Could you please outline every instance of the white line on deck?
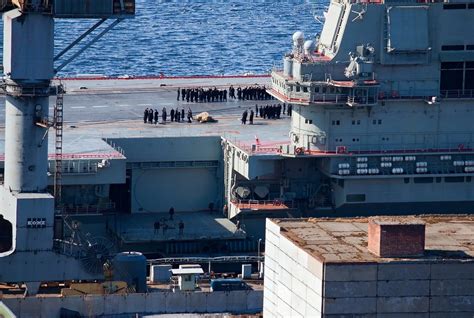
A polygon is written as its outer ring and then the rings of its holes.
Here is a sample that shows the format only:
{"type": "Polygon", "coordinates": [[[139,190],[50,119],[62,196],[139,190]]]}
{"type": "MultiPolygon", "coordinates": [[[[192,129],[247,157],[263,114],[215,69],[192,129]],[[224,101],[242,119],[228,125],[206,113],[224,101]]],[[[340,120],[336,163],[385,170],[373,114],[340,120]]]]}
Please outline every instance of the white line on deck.
{"type": "Polygon", "coordinates": [[[94,108],[106,108],[110,106],[105,105],[98,105],[96,106],[91,106],[94,108]]]}
{"type": "Polygon", "coordinates": [[[136,104],[139,106],[150,106],[149,102],[148,104],[136,104]]]}
{"type": "Polygon", "coordinates": [[[70,108],[75,109],[83,109],[87,107],[83,106],[73,106],[70,108]]]}
{"type": "Polygon", "coordinates": [[[132,105],[124,104],[120,104],[117,106],[123,107],[127,107],[132,105]]]}

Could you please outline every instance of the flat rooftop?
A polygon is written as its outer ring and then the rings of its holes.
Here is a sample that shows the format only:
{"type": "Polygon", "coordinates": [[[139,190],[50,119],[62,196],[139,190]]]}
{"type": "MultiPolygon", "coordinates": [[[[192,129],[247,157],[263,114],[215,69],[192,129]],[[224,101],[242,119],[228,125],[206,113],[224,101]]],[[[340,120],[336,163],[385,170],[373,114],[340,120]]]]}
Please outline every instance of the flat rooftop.
{"type": "Polygon", "coordinates": [[[440,216],[436,215],[426,216],[391,217],[391,222],[398,224],[404,224],[411,219],[415,222],[423,221],[426,225],[425,250],[424,255],[410,258],[381,258],[368,251],[368,218],[320,218],[298,219],[272,219],[272,221],[280,227],[280,233],[320,261],[326,263],[379,263],[401,261],[425,261],[432,262],[449,260],[458,261],[474,261],[474,216],[462,215],[440,216]]]}

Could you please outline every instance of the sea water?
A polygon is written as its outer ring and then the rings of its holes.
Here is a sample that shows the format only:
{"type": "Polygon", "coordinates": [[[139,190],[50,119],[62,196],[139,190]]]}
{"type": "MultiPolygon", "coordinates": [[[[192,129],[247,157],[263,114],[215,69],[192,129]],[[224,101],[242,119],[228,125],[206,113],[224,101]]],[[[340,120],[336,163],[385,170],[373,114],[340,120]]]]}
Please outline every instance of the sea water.
{"type": "MultiPolygon", "coordinates": [[[[299,30],[304,32],[306,39],[313,39],[321,30],[321,25],[314,16],[321,16],[329,2],[319,0],[315,1],[265,1],[261,0],[211,1],[176,1],[136,0],[136,18],[123,21],[61,71],[57,76],[75,76],[83,74],[100,74],[108,76],[128,75],[133,76],[153,75],[176,76],[209,75],[266,74],[274,67],[282,67],[282,56],[291,50],[292,41],[291,37],[294,32],[299,30]]],[[[71,20],[57,19],[55,26],[55,51],[59,52],[97,21],[91,20],[71,20]]]]}

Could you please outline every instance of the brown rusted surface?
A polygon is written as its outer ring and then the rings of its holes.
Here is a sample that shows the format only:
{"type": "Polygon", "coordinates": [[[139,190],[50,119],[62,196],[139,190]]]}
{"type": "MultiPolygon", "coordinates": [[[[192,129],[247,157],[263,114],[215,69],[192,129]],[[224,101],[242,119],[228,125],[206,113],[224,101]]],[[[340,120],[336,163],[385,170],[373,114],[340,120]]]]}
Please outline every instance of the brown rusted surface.
{"type": "Polygon", "coordinates": [[[394,224],[417,224],[424,223],[426,227],[425,250],[424,255],[409,257],[378,257],[368,250],[368,218],[320,218],[298,219],[272,219],[276,224],[280,226],[282,235],[286,237],[321,262],[330,263],[374,263],[400,261],[426,261],[433,262],[442,260],[465,261],[474,261],[474,216],[464,215],[422,215],[420,216],[396,216],[388,218],[383,222],[390,222],[394,224]]]}

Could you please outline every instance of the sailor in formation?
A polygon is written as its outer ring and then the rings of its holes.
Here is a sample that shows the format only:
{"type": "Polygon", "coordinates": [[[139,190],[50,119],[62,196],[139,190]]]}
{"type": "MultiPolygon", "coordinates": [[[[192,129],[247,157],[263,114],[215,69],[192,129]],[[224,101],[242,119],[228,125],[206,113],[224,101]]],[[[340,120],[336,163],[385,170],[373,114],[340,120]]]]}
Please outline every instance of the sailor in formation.
{"type": "MultiPolygon", "coordinates": [[[[191,124],[193,115],[190,107],[186,113],[184,106],[180,111],[177,107],[174,109],[172,108],[169,114],[172,122],[185,122],[186,118],[189,124],[190,122],[191,124]]],[[[158,109],[146,108],[144,112],[143,118],[144,124],[148,123],[158,125],[160,116],[158,109]]],[[[165,106],[162,108],[161,117],[162,123],[165,124],[168,118],[168,113],[165,106]]]]}

